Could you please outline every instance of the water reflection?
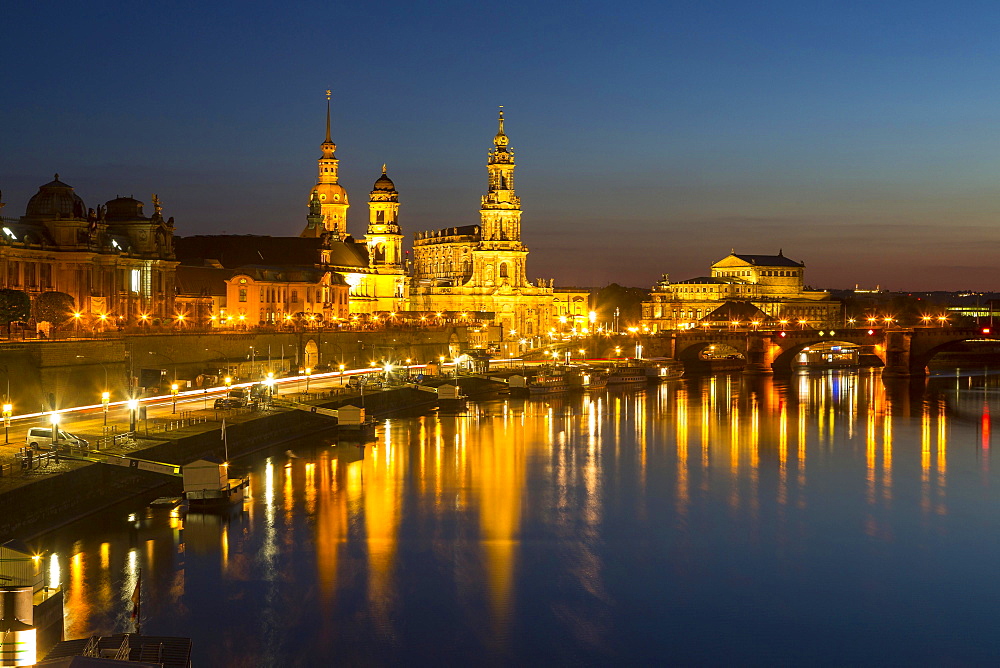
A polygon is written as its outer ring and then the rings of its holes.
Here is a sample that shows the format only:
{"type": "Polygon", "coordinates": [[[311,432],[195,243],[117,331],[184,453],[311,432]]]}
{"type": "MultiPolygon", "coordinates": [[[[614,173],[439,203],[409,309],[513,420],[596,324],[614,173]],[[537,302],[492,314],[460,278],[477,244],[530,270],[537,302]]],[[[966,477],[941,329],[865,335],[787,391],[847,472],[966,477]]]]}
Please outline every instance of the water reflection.
{"type": "MultiPolygon", "coordinates": [[[[466,662],[487,655],[511,662],[600,662],[609,658],[647,662],[669,641],[655,628],[685,619],[692,638],[669,640],[679,662],[698,655],[693,648],[712,625],[697,616],[750,600],[762,625],[790,614],[819,628],[836,612],[884,621],[906,598],[879,588],[883,601],[850,602],[814,588],[819,579],[851,591],[859,581],[826,566],[833,544],[840,559],[876,572],[887,568],[871,544],[929,551],[927,536],[949,533],[961,545],[961,531],[948,523],[957,505],[963,516],[983,514],[968,484],[990,485],[991,405],[1000,398],[953,378],[920,383],[887,383],[873,372],[802,375],[786,379],[721,376],[690,379],[631,392],[527,400],[499,399],[470,404],[465,415],[394,418],[381,424],[375,443],[366,446],[315,439],[287,446],[247,459],[257,497],[227,516],[159,514],[133,509],[135,521],[90,520],[50,536],[49,581],[66,581],[68,636],[129,630],[129,598],[141,571],[148,632],[194,636],[202,665],[293,665],[317,656],[337,656],[343,663],[421,662],[433,657],[466,662]],[[914,539],[914,525],[929,533],[914,539]]],[[[714,651],[710,663],[739,657],[714,651]]]]}

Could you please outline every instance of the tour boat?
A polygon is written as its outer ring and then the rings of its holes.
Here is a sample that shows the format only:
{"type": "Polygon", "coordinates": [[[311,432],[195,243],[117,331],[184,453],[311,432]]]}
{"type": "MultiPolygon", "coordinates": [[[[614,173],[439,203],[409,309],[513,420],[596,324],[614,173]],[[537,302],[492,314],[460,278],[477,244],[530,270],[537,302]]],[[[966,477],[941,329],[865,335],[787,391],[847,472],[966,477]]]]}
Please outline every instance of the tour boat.
{"type": "Polygon", "coordinates": [[[567,373],[569,388],[572,391],[600,390],[606,387],[608,380],[608,375],[603,371],[591,368],[576,368],[567,373]]]}
{"type": "Polygon", "coordinates": [[[545,371],[535,376],[527,385],[529,395],[548,394],[566,392],[569,388],[568,380],[565,374],[561,371],[545,371]]]}
{"type": "Polygon", "coordinates": [[[646,360],[644,366],[648,382],[655,383],[678,379],[682,377],[684,373],[684,366],[682,362],[665,358],[659,358],[657,359],[646,360]]]}
{"type": "Polygon", "coordinates": [[[643,384],[647,383],[646,369],[642,366],[628,365],[624,365],[615,367],[611,369],[607,380],[607,386],[611,387],[635,384],[643,384]]]}

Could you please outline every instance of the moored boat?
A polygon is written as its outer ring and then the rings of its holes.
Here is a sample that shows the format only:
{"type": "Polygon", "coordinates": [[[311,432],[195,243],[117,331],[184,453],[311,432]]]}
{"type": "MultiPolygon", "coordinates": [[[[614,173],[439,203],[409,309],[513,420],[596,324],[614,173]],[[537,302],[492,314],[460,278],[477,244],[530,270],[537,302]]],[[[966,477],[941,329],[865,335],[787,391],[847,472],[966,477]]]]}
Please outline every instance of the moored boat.
{"type": "Polygon", "coordinates": [[[189,509],[198,508],[219,508],[243,502],[248,495],[250,481],[248,476],[241,478],[228,478],[228,465],[203,459],[199,459],[182,467],[184,489],[183,495],[188,504],[189,509]]]}
{"type": "Polygon", "coordinates": [[[584,367],[573,369],[567,373],[568,383],[570,391],[593,390],[598,390],[606,387],[608,380],[608,375],[604,372],[597,369],[584,367]]]}
{"type": "Polygon", "coordinates": [[[613,367],[610,371],[607,380],[607,386],[611,387],[635,384],[645,384],[647,380],[645,367],[629,364],[613,367]]]}
{"type": "Polygon", "coordinates": [[[682,362],[666,358],[658,358],[643,361],[648,382],[655,383],[678,379],[682,377],[684,373],[684,366],[682,362]]]}
{"type": "Polygon", "coordinates": [[[566,392],[569,388],[569,382],[567,376],[560,370],[548,370],[540,373],[530,380],[527,384],[527,388],[530,395],[547,394],[566,392]]]}

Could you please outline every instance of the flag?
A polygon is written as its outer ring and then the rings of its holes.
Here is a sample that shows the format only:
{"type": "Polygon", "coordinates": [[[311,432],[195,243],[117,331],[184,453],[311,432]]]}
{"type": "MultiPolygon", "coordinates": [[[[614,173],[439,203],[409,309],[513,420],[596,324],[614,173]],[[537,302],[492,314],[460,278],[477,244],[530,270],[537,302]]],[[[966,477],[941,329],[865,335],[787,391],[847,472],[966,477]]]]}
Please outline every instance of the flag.
{"type": "Polygon", "coordinates": [[[131,616],[133,620],[138,619],[140,611],[141,581],[141,570],[138,575],[136,585],[131,598],[133,606],[131,616]]]}
{"type": "Polygon", "coordinates": [[[226,439],[226,427],[225,418],[223,418],[221,428],[221,440],[225,441],[226,439]]]}

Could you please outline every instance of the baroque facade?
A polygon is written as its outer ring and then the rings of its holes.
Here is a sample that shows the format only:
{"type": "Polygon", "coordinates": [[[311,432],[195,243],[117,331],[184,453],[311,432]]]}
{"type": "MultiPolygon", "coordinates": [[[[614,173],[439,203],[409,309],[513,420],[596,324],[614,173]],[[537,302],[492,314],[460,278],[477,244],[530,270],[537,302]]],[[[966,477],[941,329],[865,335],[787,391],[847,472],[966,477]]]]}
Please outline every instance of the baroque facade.
{"type": "Polygon", "coordinates": [[[514,156],[504,129],[503,111],[499,114],[499,128],[488,156],[488,189],[481,202],[480,224],[421,232],[414,237],[414,258],[410,292],[410,309],[416,311],[493,312],[506,340],[535,337],[546,334],[553,319],[553,290],[551,281],[533,284],[527,279],[526,264],[528,249],[521,241],[521,205],[514,186],[514,156]]]}
{"type": "Polygon", "coordinates": [[[667,274],[652,289],[649,301],[643,302],[643,315],[641,325],[651,332],[694,328],[719,322],[719,310],[737,303],[753,305],[761,320],[741,323],[746,327],[757,321],[759,326],[827,327],[840,325],[841,319],[841,303],[831,300],[830,292],[806,290],[804,280],[805,264],[786,258],[780,250],[778,255],[752,255],[732,253],[711,266],[711,275],[671,283],[667,274]]]}
{"type": "Polygon", "coordinates": [[[18,218],[0,217],[0,286],[25,291],[32,297],[49,290],[70,294],[81,318],[132,324],[141,319],[171,319],[174,315],[175,271],[178,264],[174,257],[173,242],[174,227],[173,218],[163,219],[161,201],[153,194],[153,214],[147,218],[143,213],[144,203],[131,197],[117,197],[96,208],[88,208],[73,187],[61,181],[57,173],[54,180],[42,186],[28,202],[24,216],[18,218]]]}

